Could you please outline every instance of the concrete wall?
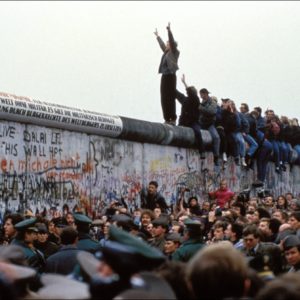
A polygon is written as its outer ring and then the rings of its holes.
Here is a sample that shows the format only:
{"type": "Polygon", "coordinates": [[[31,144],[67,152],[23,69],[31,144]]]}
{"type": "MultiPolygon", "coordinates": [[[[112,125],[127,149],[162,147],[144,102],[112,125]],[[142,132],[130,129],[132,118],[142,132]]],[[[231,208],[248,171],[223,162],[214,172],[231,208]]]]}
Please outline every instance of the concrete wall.
{"type": "MultiPolygon", "coordinates": [[[[207,193],[217,187],[221,179],[226,178],[231,189],[236,192],[250,187],[255,177],[255,171],[247,171],[238,167],[230,159],[226,170],[214,170],[212,153],[208,151],[206,161],[201,161],[196,147],[193,130],[185,127],[173,126],[99,113],[46,102],[26,97],[0,92],[0,220],[6,210],[19,211],[29,208],[34,212],[68,204],[71,209],[76,205],[84,207],[90,215],[95,214],[113,200],[123,198],[130,207],[139,206],[141,189],[146,186],[150,180],[158,180],[160,192],[165,196],[168,203],[175,203],[182,185],[190,189],[186,196],[195,195],[201,200],[207,199],[207,193]]],[[[275,196],[290,191],[299,195],[300,187],[300,167],[297,166],[278,176],[274,171],[274,165],[270,163],[268,172],[266,188],[271,190],[275,196]]],[[[212,139],[208,131],[201,130],[206,150],[210,151],[212,139]]],[[[252,195],[256,195],[257,191],[252,189],[252,195]]]]}
{"type": "MultiPolygon", "coordinates": [[[[49,209],[54,206],[61,207],[66,202],[72,209],[76,204],[86,208],[90,215],[100,210],[113,199],[119,199],[123,197],[130,207],[140,204],[139,192],[151,180],[157,180],[159,184],[159,189],[169,203],[176,201],[180,187],[185,186],[201,199],[207,199],[207,193],[216,188],[221,178],[226,178],[232,190],[237,191],[249,187],[255,177],[254,172],[242,170],[229,160],[227,169],[219,172],[214,171],[212,153],[207,153],[207,159],[201,163],[197,150],[189,148],[152,144],[122,140],[122,139],[69,131],[64,129],[53,128],[7,121],[0,121],[0,218],[7,209],[14,211],[30,208],[34,211],[38,210],[49,209]]],[[[290,191],[298,194],[300,185],[300,167],[295,167],[279,176],[274,171],[274,165],[270,164],[268,175],[268,187],[276,195],[290,191]]]]}

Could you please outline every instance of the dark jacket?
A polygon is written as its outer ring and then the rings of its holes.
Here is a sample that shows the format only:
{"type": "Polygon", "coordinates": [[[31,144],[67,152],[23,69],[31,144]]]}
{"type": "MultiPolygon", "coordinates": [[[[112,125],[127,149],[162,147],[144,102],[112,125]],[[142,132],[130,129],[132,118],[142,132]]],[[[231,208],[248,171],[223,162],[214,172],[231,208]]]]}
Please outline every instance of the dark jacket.
{"type": "Polygon", "coordinates": [[[189,93],[188,88],[187,89],[188,97],[176,90],[176,96],[177,100],[181,103],[182,107],[181,108],[181,114],[179,118],[179,126],[184,126],[189,127],[193,124],[199,121],[199,112],[198,108],[200,103],[199,97],[197,95],[193,95],[189,93]]]}
{"type": "Polygon", "coordinates": [[[60,246],[52,242],[48,241],[44,242],[46,243],[41,243],[37,241],[34,244],[36,248],[44,254],[45,259],[47,259],[47,258],[55,253],[59,250],[60,246]]]}
{"type": "Polygon", "coordinates": [[[239,119],[236,113],[231,112],[227,110],[222,110],[222,119],[225,133],[228,134],[238,131],[240,127],[239,123],[239,119]]]}
{"type": "Polygon", "coordinates": [[[159,207],[163,213],[166,213],[168,209],[168,205],[167,205],[164,197],[158,193],[157,193],[152,197],[146,192],[142,191],[141,196],[141,208],[146,209],[154,210],[155,208],[159,207]]]}
{"type": "Polygon", "coordinates": [[[61,247],[61,248],[58,252],[49,257],[46,261],[46,265],[45,272],[48,273],[54,273],[58,274],[67,275],[73,272],[74,268],[77,264],[78,263],[77,258],[77,254],[81,251],[79,250],[78,250],[76,246],[72,245],[65,245],[61,247]]]}
{"type": "Polygon", "coordinates": [[[160,65],[159,68],[159,73],[166,74],[175,74],[178,69],[179,69],[178,64],[178,60],[180,52],[177,48],[177,45],[175,41],[172,33],[171,30],[168,30],[168,35],[170,46],[170,50],[166,52],[166,45],[158,35],[157,39],[159,44],[161,48],[164,53],[161,59],[160,65]]]}

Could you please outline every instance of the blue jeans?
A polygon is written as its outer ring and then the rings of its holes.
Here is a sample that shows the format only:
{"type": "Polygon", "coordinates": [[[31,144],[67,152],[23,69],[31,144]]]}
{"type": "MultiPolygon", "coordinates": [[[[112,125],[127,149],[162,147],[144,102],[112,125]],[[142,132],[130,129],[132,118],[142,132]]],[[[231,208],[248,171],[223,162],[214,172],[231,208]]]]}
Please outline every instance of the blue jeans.
{"type": "Polygon", "coordinates": [[[231,135],[234,140],[235,143],[234,148],[234,157],[245,157],[246,151],[245,143],[244,140],[243,136],[241,132],[232,132],[231,135]]]}
{"type": "Polygon", "coordinates": [[[193,129],[195,136],[195,140],[198,147],[200,153],[202,153],[206,150],[204,148],[203,141],[201,131],[201,127],[199,123],[196,122],[192,124],[191,127],[193,129]]]}
{"type": "Polygon", "coordinates": [[[294,150],[297,152],[298,156],[295,162],[294,163],[294,164],[299,165],[300,165],[300,145],[296,145],[295,147],[294,145],[294,150]]]}
{"type": "Polygon", "coordinates": [[[289,145],[285,142],[284,141],[280,141],[279,143],[280,155],[281,153],[280,158],[281,158],[280,160],[284,163],[289,163],[290,151],[289,145]]]}
{"type": "Polygon", "coordinates": [[[276,167],[280,167],[280,154],[279,145],[278,141],[274,140],[270,140],[270,142],[272,145],[273,153],[272,157],[276,167]]]}
{"type": "Polygon", "coordinates": [[[200,124],[201,128],[209,131],[212,137],[213,145],[213,151],[214,157],[219,157],[220,145],[220,137],[214,125],[213,125],[208,126],[210,127],[204,126],[200,124]]]}
{"type": "Polygon", "coordinates": [[[257,143],[251,135],[247,134],[243,136],[245,141],[246,141],[249,146],[248,152],[247,154],[251,157],[253,157],[254,154],[258,148],[258,144],[257,143]]]}
{"type": "Polygon", "coordinates": [[[264,182],[266,176],[267,168],[268,163],[271,157],[272,149],[273,149],[272,145],[268,140],[264,140],[259,148],[257,152],[256,158],[257,168],[257,177],[260,181],[264,182]]]}

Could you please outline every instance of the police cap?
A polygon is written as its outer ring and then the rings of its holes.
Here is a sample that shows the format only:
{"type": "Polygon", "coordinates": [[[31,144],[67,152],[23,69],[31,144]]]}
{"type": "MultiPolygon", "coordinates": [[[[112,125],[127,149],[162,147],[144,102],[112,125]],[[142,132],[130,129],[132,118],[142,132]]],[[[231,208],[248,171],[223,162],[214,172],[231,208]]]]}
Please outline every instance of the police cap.
{"type": "Polygon", "coordinates": [[[34,227],[35,224],[37,220],[36,218],[28,218],[30,219],[26,219],[18,223],[14,226],[17,231],[32,231],[36,232],[38,231],[36,227],[34,227]]]}
{"type": "Polygon", "coordinates": [[[91,219],[85,215],[84,214],[76,213],[74,214],[73,215],[74,219],[76,224],[80,223],[83,224],[90,224],[92,223],[92,219],[91,219]]]}

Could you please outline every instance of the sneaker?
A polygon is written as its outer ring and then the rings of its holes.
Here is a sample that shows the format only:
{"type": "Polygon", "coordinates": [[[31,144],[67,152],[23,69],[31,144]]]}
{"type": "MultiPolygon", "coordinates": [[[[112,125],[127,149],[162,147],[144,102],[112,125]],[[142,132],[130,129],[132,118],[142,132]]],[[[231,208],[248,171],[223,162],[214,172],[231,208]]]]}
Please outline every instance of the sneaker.
{"type": "Polygon", "coordinates": [[[245,157],[241,157],[241,163],[243,167],[247,167],[247,164],[245,160],[245,157]]]}
{"type": "Polygon", "coordinates": [[[223,156],[223,162],[227,162],[227,155],[224,151],[223,156]]]}

